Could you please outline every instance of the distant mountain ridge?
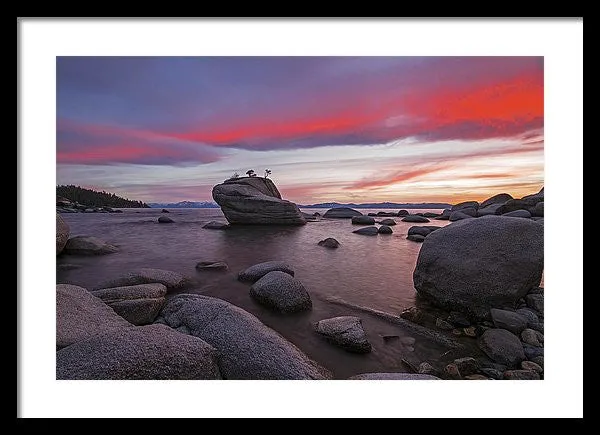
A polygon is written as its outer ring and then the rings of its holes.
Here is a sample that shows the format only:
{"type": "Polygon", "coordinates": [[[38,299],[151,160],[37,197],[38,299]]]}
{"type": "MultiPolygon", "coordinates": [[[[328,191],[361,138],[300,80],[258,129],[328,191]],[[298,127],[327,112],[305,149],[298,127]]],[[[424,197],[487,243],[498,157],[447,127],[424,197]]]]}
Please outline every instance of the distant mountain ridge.
{"type": "Polygon", "coordinates": [[[438,209],[451,208],[453,204],[443,203],[394,203],[390,202],[372,203],[364,203],[360,204],[350,203],[343,203],[332,202],[328,203],[322,203],[307,205],[297,205],[301,208],[331,208],[348,207],[358,209],[395,209],[399,208],[408,209],[438,209]]]}
{"type": "MultiPolygon", "coordinates": [[[[299,208],[332,208],[347,207],[361,209],[396,209],[400,208],[409,209],[438,209],[451,208],[453,204],[443,203],[394,203],[390,202],[372,203],[357,204],[353,203],[343,203],[331,202],[329,203],[322,203],[307,205],[298,205],[299,208]]],[[[220,208],[215,202],[207,201],[181,201],[176,203],[149,203],[150,208],[220,208]]]]}

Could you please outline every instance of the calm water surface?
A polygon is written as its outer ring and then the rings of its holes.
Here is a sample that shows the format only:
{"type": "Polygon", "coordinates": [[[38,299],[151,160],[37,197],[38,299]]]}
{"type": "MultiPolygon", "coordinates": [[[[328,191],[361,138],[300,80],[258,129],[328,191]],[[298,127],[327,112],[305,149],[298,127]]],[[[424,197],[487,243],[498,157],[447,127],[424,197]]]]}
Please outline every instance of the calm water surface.
{"type": "MultiPolygon", "coordinates": [[[[71,228],[71,236],[83,235],[96,236],[120,248],[118,253],[96,257],[64,256],[57,257],[57,265],[71,264],[81,266],[70,270],[57,269],[57,283],[73,283],[90,289],[108,280],[144,267],[172,270],[194,278],[198,285],[184,291],[219,297],[252,312],[266,324],[279,332],[316,360],[333,371],[336,378],[345,378],[354,374],[375,371],[408,371],[400,359],[416,362],[438,359],[445,349],[428,340],[412,334],[417,341],[412,347],[397,340],[384,342],[381,336],[388,334],[403,336],[410,335],[398,326],[356,310],[326,302],[327,297],[338,297],[354,305],[372,308],[395,314],[415,304],[415,292],[411,278],[421,244],[406,240],[407,230],[414,225],[429,225],[444,226],[449,222],[433,220],[428,224],[405,223],[397,217],[393,235],[363,236],[351,233],[360,226],[352,225],[349,219],[324,219],[298,227],[272,227],[256,226],[234,227],[225,231],[202,229],[203,225],[212,220],[227,222],[219,209],[169,209],[173,224],[157,224],[157,218],[162,215],[160,209],[126,209],[120,214],[89,213],[61,214],[71,228]],[[297,277],[311,294],[314,306],[312,311],[289,316],[273,313],[254,302],[249,295],[249,285],[236,281],[237,273],[254,264],[270,260],[284,260],[293,266],[297,277]],[[353,355],[325,342],[312,331],[312,322],[337,315],[360,315],[374,350],[369,355],[353,355]],[[198,261],[224,261],[230,266],[227,272],[197,271],[194,267],[198,261]],[[318,246],[317,241],[333,236],[342,244],[335,250],[318,246]]],[[[320,209],[305,209],[307,213],[325,213],[320,209]]],[[[360,210],[365,214],[380,210],[360,210]]]]}

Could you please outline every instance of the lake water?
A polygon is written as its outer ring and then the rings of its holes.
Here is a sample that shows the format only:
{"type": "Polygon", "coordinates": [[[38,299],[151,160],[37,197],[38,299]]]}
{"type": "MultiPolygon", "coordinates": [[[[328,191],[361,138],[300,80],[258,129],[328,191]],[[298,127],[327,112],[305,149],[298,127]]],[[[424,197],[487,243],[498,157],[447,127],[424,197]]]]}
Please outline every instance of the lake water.
{"type": "MultiPolygon", "coordinates": [[[[349,219],[324,219],[296,227],[277,227],[255,226],[233,227],[225,231],[202,229],[203,224],[213,220],[227,222],[219,209],[170,209],[168,216],[176,223],[159,225],[157,218],[162,215],[161,209],[124,209],[124,214],[84,213],[62,214],[63,219],[69,224],[72,236],[82,235],[95,236],[119,247],[119,252],[105,256],[89,257],[61,255],[57,259],[57,265],[72,264],[80,267],[67,270],[57,266],[57,282],[92,288],[108,280],[145,267],[171,270],[195,278],[197,285],[184,291],[222,298],[249,311],[294,343],[310,356],[332,371],[340,379],[359,373],[378,371],[408,371],[401,358],[414,362],[439,359],[446,350],[434,342],[413,334],[409,334],[399,326],[357,310],[329,302],[330,297],[336,297],[356,306],[367,307],[395,314],[415,304],[415,292],[412,281],[412,274],[421,244],[406,240],[408,229],[414,225],[447,225],[448,221],[431,220],[429,224],[403,223],[399,217],[391,235],[365,236],[351,233],[360,226],[352,225],[349,219]],[[249,295],[249,285],[237,281],[237,273],[254,264],[271,260],[284,260],[294,267],[295,274],[313,297],[313,310],[288,316],[274,313],[258,304],[249,295]],[[373,346],[373,351],[366,355],[350,354],[326,342],[312,331],[312,322],[339,315],[359,315],[363,320],[363,325],[373,346]],[[230,268],[225,272],[195,270],[198,261],[225,261],[230,268]],[[318,241],[332,236],[342,244],[338,249],[328,249],[317,245],[318,241]],[[405,344],[406,340],[383,341],[382,335],[413,336],[416,340],[415,345],[405,344]]],[[[304,209],[308,213],[325,213],[320,209],[304,209]]],[[[411,213],[439,210],[410,210],[411,213]]],[[[360,210],[364,214],[380,210],[360,210]]]]}

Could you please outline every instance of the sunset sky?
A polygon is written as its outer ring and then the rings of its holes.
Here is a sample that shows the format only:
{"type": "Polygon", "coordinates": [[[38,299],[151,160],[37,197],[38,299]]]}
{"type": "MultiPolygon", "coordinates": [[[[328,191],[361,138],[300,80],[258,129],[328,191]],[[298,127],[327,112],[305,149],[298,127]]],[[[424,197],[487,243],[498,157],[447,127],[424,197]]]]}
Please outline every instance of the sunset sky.
{"type": "Polygon", "coordinates": [[[128,198],[150,202],[211,201],[211,187],[237,172],[241,175],[251,168],[261,175],[267,167],[284,198],[303,204],[322,202],[402,202],[482,200],[502,191],[518,197],[540,190],[544,180],[543,87],[543,57],[65,57],[57,57],[57,184],[72,184],[106,190],[128,198]]]}

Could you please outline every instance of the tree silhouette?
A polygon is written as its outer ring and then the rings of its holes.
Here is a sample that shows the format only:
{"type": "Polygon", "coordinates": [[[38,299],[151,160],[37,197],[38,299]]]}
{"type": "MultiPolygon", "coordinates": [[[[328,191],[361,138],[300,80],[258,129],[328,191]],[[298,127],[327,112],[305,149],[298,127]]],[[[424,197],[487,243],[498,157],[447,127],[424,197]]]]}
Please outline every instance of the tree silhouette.
{"type": "Polygon", "coordinates": [[[251,169],[246,172],[246,174],[250,177],[255,177],[256,175],[254,170],[251,169]]]}
{"type": "Polygon", "coordinates": [[[264,177],[265,179],[268,178],[268,177],[271,173],[272,171],[269,169],[265,169],[265,177],[264,177]]]}

